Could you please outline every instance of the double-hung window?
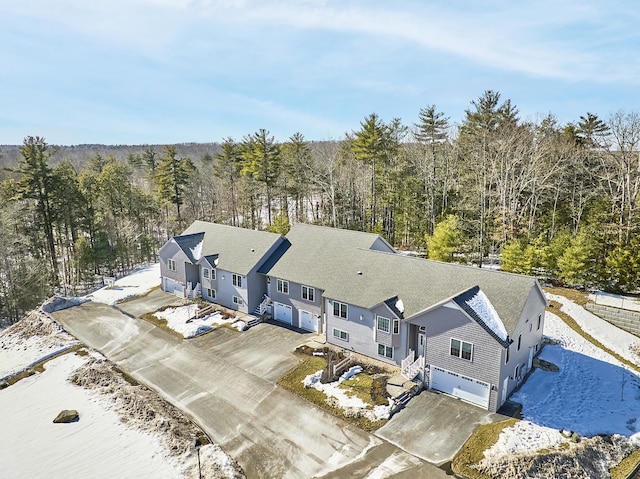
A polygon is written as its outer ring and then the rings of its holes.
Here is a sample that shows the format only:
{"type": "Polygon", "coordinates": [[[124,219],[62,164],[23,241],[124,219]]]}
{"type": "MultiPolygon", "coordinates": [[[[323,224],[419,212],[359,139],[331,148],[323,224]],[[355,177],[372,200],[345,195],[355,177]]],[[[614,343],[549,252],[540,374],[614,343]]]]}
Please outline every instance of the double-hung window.
{"type": "Polygon", "coordinates": [[[285,280],[277,279],[277,291],[280,293],[289,295],[289,282],[285,280]]]}
{"type": "Polygon", "coordinates": [[[377,316],[377,329],[382,332],[387,333],[391,332],[390,331],[390,319],[385,317],[377,316]]]}
{"type": "Polygon", "coordinates": [[[242,276],[237,274],[232,274],[232,285],[240,288],[242,287],[242,276]]]}
{"type": "Polygon", "coordinates": [[[336,301],[334,301],[333,306],[333,315],[340,318],[347,319],[348,314],[348,308],[347,304],[336,301]]]}
{"type": "Polygon", "coordinates": [[[315,300],[315,292],[314,288],[302,285],[301,291],[302,299],[312,302],[315,300]]]}
{"type": "Polygon", "coordinates": [[[450,347],[450,354],[457,357],[471,361],[473,353],[473,344],[471,343],[451,338],[450,347]]]}
{"type": "Polygon", "coordinates": [[[207,268],[203,268],[203,278],[208,279],[210,278],[210,270],[207,268]]]}
{"type": "Polygon", "coordinates": [[[168,259],[168,269],[171,271],[177,271],[176,265],[176,261],[172,259],[168,259]]]}

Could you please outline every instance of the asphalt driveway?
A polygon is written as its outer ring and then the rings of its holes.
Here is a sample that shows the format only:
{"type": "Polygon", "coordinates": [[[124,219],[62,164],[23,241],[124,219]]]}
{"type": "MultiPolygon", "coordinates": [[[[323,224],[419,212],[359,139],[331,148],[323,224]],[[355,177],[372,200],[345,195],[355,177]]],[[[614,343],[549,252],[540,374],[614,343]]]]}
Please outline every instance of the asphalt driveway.
{"type": "MultiPolygon", "coordinates": [[[[137,380],[157,391],[170,402],[189,414],[216,442],[242,466],[248,478],[299,478],[322,477],[331,478],[352,477],[356,470],[359,477],[446,477],[444,472],[381,438],[366,432],[312,406],[302,399],[275,385],[275,379],[297,363],[291,351],[305,340],[306,334],[269,324],[262,324],[242,333],[224,327],[193,340],[183,340],[142,320],[129,317],[115,308],[103,304],[91,302],[52,314],[69,332],[86,344],[98,350],[137,380]]],[[[150,297],[126,303],[128,312],[148,307],[161,299],[150,297]]]]}
{"type": "Polygon", "coordinates": [[[397,414],[381,428],[376,431],[377,436],[384,439],[410,453],[437,465],[441,465],[452,460],[454,456],[479,425],[487,424],[506,419],[504,416],[487,411],[452,397],[428,389],[412,399],[404,409],[397,414]]]}

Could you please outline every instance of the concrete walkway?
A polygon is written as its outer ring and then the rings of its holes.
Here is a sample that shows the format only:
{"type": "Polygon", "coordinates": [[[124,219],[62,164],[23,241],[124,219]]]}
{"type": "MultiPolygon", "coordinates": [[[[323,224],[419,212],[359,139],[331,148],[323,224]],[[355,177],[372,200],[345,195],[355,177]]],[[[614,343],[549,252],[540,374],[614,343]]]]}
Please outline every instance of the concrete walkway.
{"type": "MultiPolygon", "coordinates": [[[[248,478],[298,478],[324,477],[328,478],[355,477],[422,477],[445,478],[444,472],[382,439],[353,426],[311,405],[302,399],[276,386],[275,380],[298,362],[290,352],[307,338],[305,334],[268,324],[261,324],[244,333],[222,328],[193,340],[182,340],[144,321],[128,317],[113,307],[97,303],[87,303],[53,314],[72,334],[89,346],[98,350],[138,381],[156,390],[170,402],[188,414],[229,454],[242,466],[248,478]]],[[[144,304],[126,303],[130,312],[132,307],[144,309],[144,304]]]]}

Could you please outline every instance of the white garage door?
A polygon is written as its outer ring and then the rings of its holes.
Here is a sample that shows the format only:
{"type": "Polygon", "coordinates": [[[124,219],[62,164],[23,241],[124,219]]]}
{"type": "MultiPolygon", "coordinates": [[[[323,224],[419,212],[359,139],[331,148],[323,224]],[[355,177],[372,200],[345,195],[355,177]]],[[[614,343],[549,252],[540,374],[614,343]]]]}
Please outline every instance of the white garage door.
{"type": "Polygon", "coordinates": [[[178,296],[183,296],[183,285],[180,283],[168,277],[164,277],[164,291],[174,294],[178,296]]]}
{"type": "Polygon", "coordinates": [[[310,312],[302,310],[299,310],[300,328],[310,331],[317,332],[317,324],[318,322],[316,317],[310,312]]]}
{"type": "Polygon", "coordinates": [[[292,325],[292,308],[290,305],[286,305],[278,302],[274,302],[274,319],[292,325]]]}
{"type": "Polygon", "coordinates": [[[459,398],[485,408],[488,408],[490,391],[490,384],[439,368],[431,366],[430,371],[430,388],[435,389],[459,398]]]}

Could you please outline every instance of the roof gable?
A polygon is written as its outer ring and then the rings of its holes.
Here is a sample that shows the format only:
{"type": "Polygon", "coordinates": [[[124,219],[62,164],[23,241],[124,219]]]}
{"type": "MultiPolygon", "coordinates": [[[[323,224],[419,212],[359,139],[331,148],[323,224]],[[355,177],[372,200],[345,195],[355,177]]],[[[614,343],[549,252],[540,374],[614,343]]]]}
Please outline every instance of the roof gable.
{"type": "Polygon", "coordinates": [[[481,326],[484,330],[504,347],[508,347],[510,343],[507,332],[502,321],[498,316],[488,299],[477,285],[454,298],[453,301],[466,313],[481,326]]]}
{"type": "Polygon", "coordinates": [[[275,249],[283,239],[281,235],[264,231],[253,230],[201,221],[195,221],[182,234],[173,238],[193,263],[197,263],[204,257],[210,264],[217,259],[218,263],[212,266],[242,275],[246,275],[266,260],[266,255],[275,249]]]}

